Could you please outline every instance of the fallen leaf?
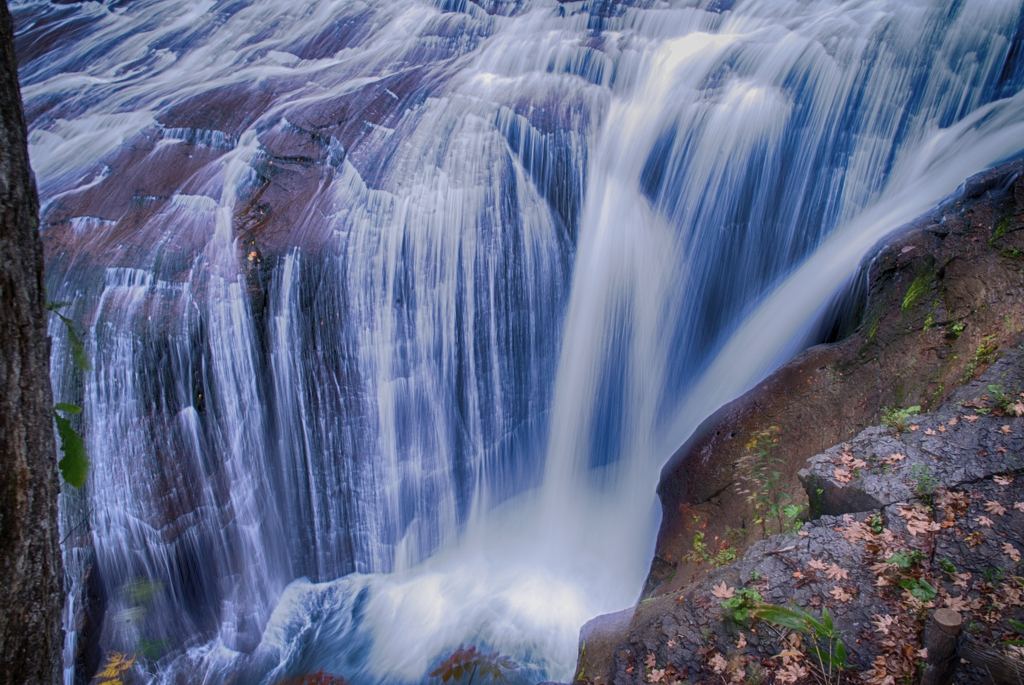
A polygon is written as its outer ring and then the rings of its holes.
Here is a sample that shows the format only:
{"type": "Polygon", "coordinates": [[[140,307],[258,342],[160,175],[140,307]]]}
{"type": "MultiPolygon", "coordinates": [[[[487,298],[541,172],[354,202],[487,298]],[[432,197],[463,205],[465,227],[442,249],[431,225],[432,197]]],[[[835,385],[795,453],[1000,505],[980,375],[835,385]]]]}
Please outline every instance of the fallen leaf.
{"type": "Polygon", "coordinates": [[[953,417],[948,420],[948,425],[953,426],[957,424],[958,423],[958,419],[957,417],[953,417]]]}
{"type": "Polygon", "coordinates": [[[970,603],[960,596],[951,596],[944,599],[946,607],[958,612],[967,612],[970,607],[970,603]]]}
{"type": "Polygon", "coordinates": [[[1009,556],[1015,563],[1020,561],[1021,555],[1019,551],[1011,544],[1007,542],[1003,546],[1003,552],[1009,556]]]}
{"type": "Polygon", "coordinates": [[[847,569],[842,568],[835,564],[831,564],[826,571],[826,577],[831,580],[839,580],[843,579],[848,580],[849,578],[847,569]]]}
{"type": "Polygon", "coordinates": [[[853,596],[847,593],[843,587],[839,586],[835,586],[833,590],[829,591],[829,594],[833,596],[837,601],[843,602],[847,602],[854,598],[853,596]]]}
{"type": "Polygon", "coordinates": [[[890,563],[882,562],[877,562],[870,565],[869,567],[873,574],[877,576],[881,576],[891,569],[890,563]]]}
{"type": "Polygon", "coordinates": [[[652,653],[648,653],[645,659],[645,666],[649,669],[656,667],[656,656],[652,653]]]}
{"type": "Polygon", "coordinates": [[[1019,511],[1024,512],[1024,502],[1015,502],[1013,506],[1014,509],[1019,511]]]}
{"type": "Polygon", "coordinates": [[[937,434],[935,430],[931,429],[926,429],[924,432],[925,435],[933,436],[937,434]]]}
{"type": "Polygon", "coordinates": [[[863,541],[869,541],[873,539],[872,531],[864,522],[854,521],[844,528],[835,529],[842,534],[849,542],[863,541]]]}
{"type": "Polygon", "coordinates": [[[812,557],[808,564],[809,569],[824,571],[827,567],[825,563],[819,559],[814,558],[812,557]]]}
{"type": "Polygon", "coordinates": [[[886,457],[881,459],[881,461],[893,467],[896,463],[905,459],[905,455],[898,453],[893,453],[886,457]]]}
{"type": "Polygon", "coordinates": [[[648,682],[653,684],[658,683],[664,682],[665,673],[665,669],[652,669],[648,677],[648,682]]]}
{"type": "Polygon", "coordinates": [[[712,595],[717,598],[722,599],[729,599],[734,597],[734,588],[728,588],[724,580],[720,585],[713,585],[712,595]]]}
{"type": "Polygon", "coordinates": [[[667,643],[668,648],[672,648],[676,646],[676,641],[672,639],[670,639],[667,643]]]}
{"type": "Polygon", "coordinates": [[[1012,484],[1014,480],[1012,476],[1003,476],[997,475],[992,478],[996,483],[1000,485],[1005,486],[1012,484]]]}
{"type": "Polygon", "coordinates": [[[979,525],[987,527],[992,527],[994,521],[987,517],[983,516],[979,516],[974,519],[979,525]]]}
{"type": "Polygon", "coordinates": [[[881,633],[888,636],[890,628],[894,625],[895,620],[891,615],[887,614],[884,616],[876,614],[874,615],[872,623],[876,626],[875,632],[881,633]]]}
{"type": "Polygon", "coordinates": [[[719,653],[715,652],[713,656],[709,661],[709,664],[716,673],[722,673],[728,668],[728,662],[719,653]]]}
{"type": "Polygon", "coordinates": [[[945,433],[947,429],[946,430],[946,426],[940,426],[938,430],[939,430],[940,433],[945,433]]]}
{"type": "Polygon", "coordinates": [[[1006,511],[1006,508],[996,501],[986,501],[984,508],[988,513],[1000,516],[1004,515],[1006,511]]]}
{"type": "Polygon", "coordinates": [[[851,482],[853,478],[852,474],[847,469],[839,468],[835,468],[833,471],[833,476],[836,481],[840,483],[845,484],[851,482]]]}
{"type": "Polygon", "coordinates": [[[1012,430],[1010,426],[1008,425],[1003,425],[1000,429],[1000,431],[1004,434],[1011,434],[1012,430]]]}
{"type": "Polygon", "coordinates": [[[967,581],[972,578],[972,574],[968,572],[966,573],[957,573],[954,582],[954,586],[960,586],[966,589],[967,587],[967,581]]]}
{"type": "Polygon", "coordinates": [[[1011,410],[1015,416],[1020,416],[1024,415],[1024,403],[1018,402],[1011,405],[1011,410]]]}
{"type": "Polygon", "coordinates": [[[786,666],[781,670],[776,673],[776,680],[781,683],[786,684],[795,683],[800,680],[807,677],[809,672],[807,668],[797,663],[793,663],[786,666]]]}
{"type": "Polygon", "coordinates": [[[797,532],[797,535],[801,537],[808,537],[809,533],[805,531],[802,530],[797,532]]]}
{"type": "Polygon", "coordinates": [[[1002,454],[1003,454],[1007,453],[1007,449],[1001,445],[996,448],[996,452],[1002,454]]]}
{"type": "Polygon", "coordinates": [[[919,430],[920,427],[917,425],[911,425],[910,427],[909,425],[909,430],[912,432],[919,430]]]}
{"type": "Polygon", "coordinates": [[[744,634],[740,631],[739,639],[736,643],[736,648],[742,650],[747,646],[747,642],[744,634]]]}
{"type": "Polygon", "coordinates": [[[972,423],[978,420],[979,416],[977,415],[966,415],[962,418],[967,421],[972,423]]]}

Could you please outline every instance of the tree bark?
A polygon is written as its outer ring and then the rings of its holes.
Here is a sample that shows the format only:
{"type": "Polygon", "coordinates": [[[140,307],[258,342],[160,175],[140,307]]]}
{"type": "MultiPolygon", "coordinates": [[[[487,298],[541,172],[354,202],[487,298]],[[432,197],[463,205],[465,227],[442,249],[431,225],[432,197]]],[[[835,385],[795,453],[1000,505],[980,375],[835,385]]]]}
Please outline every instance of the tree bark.
{"type": "Polygon", "coordinates": [[[58,538],[57,500],[60,484],[57,475],[43,281],[43,254],[38,228],[38,198],[28,158],[26,125],[23,113],[13,41],[13,24],[5,1],[0,4],[0,685],[53,684],[61,683],[63,635],[61,622],[63,570],[58,538]]]}

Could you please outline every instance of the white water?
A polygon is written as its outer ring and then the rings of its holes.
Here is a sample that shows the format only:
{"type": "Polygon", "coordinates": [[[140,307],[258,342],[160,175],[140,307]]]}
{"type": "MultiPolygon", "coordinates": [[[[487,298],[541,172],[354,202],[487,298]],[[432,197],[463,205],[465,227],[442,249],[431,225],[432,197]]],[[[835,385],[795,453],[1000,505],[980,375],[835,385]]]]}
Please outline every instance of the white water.
{"type": "MultiPolygon", "coordinates": [[[[219,683],[234,673],[254,683],[321,668],[360,682],[419,682],[446,651],[473,642],[509,653],[532,679],[571,677],[579,625],[594,615],[632,605],[647,571],[659,511],[654,492],[661,465],[702,419],[808,343],[827,305],[874,243],[950,194],[966,177],[1024,148],[1023,64],[1006,64],[1021,10],[1019,1],[911,2],[742,2],[722,13],[694,1],[606,7],[548,2],[448,10],[420,2],[192,3],[146,0],[118,7],[15,4],[33,159],[42,195],[51,297],[75,302],[73,317],[86,329],[95,369],[80,377],[55,354],[57,399],[82,402],[92,468],[84,502],[68,492],[63,504],[68,531],[87,506],[90,538],[110,600],[106,649],[136,650],[143,640],[167,639],[162,659],[146,663],[153,682],[172,682],[177,674],[219,683]],[[288,198],[314,188],[278,233],[246,233],[239,218],[263,176],[290,189],[269,212],[283,214],[288,198]],[[316,126],[324,160],[295,176],[266,134],[316,126]],[[175,104],[229,84],[263,96],[220,117],[175,104]],[[44,52],[32,46],[57,14],[61,26],[85,25],[44,52]],[[123,167],[125,146],[146,147],[140,131],[154,141],[145,172],[123,167]],[[144,577],[160,585],[149,602],[134,601],[124,588],[144,577]],[[336,50],[301,45],[333,25],[336,50]],[[266,267],[259,277],[247,257],[254,239],[266,267]],[[148,181],[180,165],[187,177],[148,181]]],[[[66,551],[73,580],[92,552],[78,545],[66,551]]]]}

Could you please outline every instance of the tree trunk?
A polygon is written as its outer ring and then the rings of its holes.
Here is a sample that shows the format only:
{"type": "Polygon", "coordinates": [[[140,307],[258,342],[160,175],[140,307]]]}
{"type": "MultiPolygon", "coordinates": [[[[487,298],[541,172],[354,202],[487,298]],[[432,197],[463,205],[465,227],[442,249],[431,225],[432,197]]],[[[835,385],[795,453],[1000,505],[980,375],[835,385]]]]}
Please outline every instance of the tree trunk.
{"type": "Polygon", "coordinates": [[[44,302],[42,245],[38,232],[38,198],[28,159],[26,126],[22,106],[13,41],[13,24],[5,1],[0,4],[0,685],[55,684],[61,682],[63,635],[61,622],[63,570],[58,540],[57,497],[60,485],[57,474],[49,367],[49,340],[47,335],[44,302]]]}

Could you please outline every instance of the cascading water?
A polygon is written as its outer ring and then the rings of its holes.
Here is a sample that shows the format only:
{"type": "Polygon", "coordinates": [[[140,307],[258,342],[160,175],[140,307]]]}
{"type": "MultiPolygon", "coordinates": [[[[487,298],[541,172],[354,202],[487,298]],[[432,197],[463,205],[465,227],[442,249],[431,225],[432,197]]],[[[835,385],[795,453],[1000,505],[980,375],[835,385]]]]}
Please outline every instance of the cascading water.
{"type": "Polygon", "coordinates": [[[580,623],[636,601],[658,522],[654,493],[660,466],[703,418],[807,344],[829,303],[876,241],[949,195],[964,178],[1024,148],[1024,18],[1020,0],[779,0],[642,2],[323,0],[299,5],[258,0],[137,0],[100,5],[13,4],[32,158],[41,193],[50,295],[86,334],[92,369],[73,368],[64,329],[53,326],[55,397],[84,405],[82,428],[93,463],[85,489],[61,496],[69,583],[68,684],[82,643],[83,583],[106,599],[99,646],[140,653],[152,682],[276,682],[287,675],[325,669],[360,683],[419,682],[447,649],[474,642],[513,656],[525,678],[570,677],[580,623]]]}

